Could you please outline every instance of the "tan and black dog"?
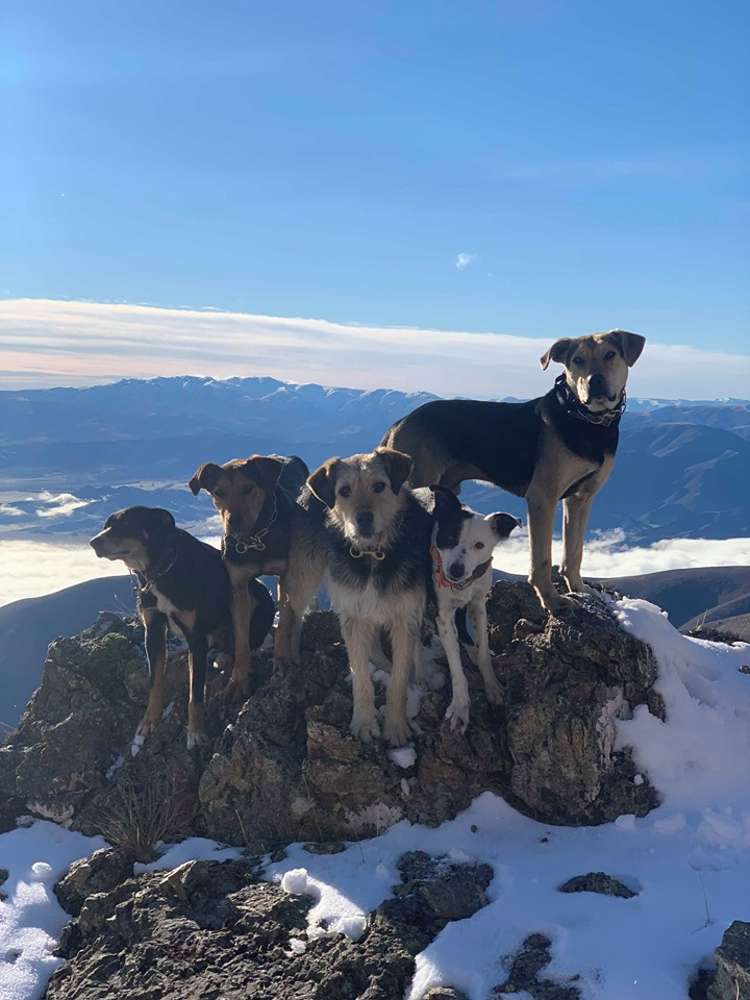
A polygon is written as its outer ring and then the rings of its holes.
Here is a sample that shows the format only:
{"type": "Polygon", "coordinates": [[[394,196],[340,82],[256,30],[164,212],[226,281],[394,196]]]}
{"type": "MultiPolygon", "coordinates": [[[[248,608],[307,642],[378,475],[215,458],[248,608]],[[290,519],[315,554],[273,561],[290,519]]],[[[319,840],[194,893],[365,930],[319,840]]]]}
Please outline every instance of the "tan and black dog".
{"type": "Polygon", "coordinates": [[[551,547],[556,505],[562,498],[564,554],[561,569],[570,593],[584,590],[580,573],[585,532],[592,499],[610,475],[618,442],[620,419],[625,407],[625,386],[629,370],[643,351],[645,337],[625,331],[617,330],[571,339],[560,339],[540,358],[543,370],[553,361],[566,366],[547,395],[524,403],[504,403],[469,400],[438,400],[422,405],[390,428],[380,444],[408,453],[415,463],[409,480],[413,488],[438,484],[457,492],[463,479],[484,480],[525,498],[528,504],[531,566],[529,579],[543,606],[551,612],[559,611],[563,601],[551,582],[551,547]]]}
{"type": "Polygon", "coordinates": [[[368,661],[382,628],[388,632],[391,642],[393,665],[386,701],[384,735],[392,745],[401,746],[408,740],[407,688],[425,610],[426,585],[431,566],[429,551],[433,519],[405,485],[412,464],[408,455],[383,447],[371,453],[354,455],[346,459],[331,458],[307,480],[310,489],[327,510],[315,546],[325,553],[325,584],[338,616],[348,655],[353,684],[352,734],[366,742],[380,734],[368,661]]]}
{"type": "Polygon", "coordinates": [[[323,571],[323,556],[310,541],[310,512],[296,502],[309,472],[304,462],[296,457],[253,455],[248,458],[231,460],[221,465],[209,463],[201,465],[188,485],[195,496],[204,488],[211,496],[223,522],[222,554],[232,587],[232,615],[234,626],[234,665],[227,691],[228,696],[247,694],[250,669],[250,650],[247,643],[248,627],[253,613],[252,592],[248,590],[248,581],[262,575],[278,576],[279,620],[275,643],[275,661],[298,659],[302,616],[319,585],[323,571]]]}
{"type": "MultiPolygon", "coordinates": [[[[220,552],[177,527],[171,514],[165,509],[137,506],[122,510],[108,517],[102,531],[89,541],[98,557],[123,561],[137,579],[138,609],[144,625],[150,684],[148,707],[133,741],[133,751],[137,752],[144,740],[156,727],[162,715],[167,629],[171,628],[188,643],[190,672],[188,726],[188,749],[205,739],[205,713],[204,704],[208,643],[231,648],[230,585],[220,552]]],[[[270,593],[259,581],[249,581],[254,610],[244,642],[254,649],[261,646],[273,623],[275,608],[270,593]]]]}

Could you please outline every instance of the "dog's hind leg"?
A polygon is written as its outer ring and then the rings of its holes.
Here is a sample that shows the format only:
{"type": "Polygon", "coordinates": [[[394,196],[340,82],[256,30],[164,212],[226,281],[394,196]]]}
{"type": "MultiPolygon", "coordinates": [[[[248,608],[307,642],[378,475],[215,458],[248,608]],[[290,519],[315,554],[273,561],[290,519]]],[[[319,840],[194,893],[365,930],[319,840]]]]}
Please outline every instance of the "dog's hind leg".
{"type": "Polygon", "coordinates": [[[132,753],[136,754],[146,738],[157,726],[163,710],[163,688],[166,663],[167,616],[154,609],[143,609],[142,614],[145,630],[145,642],[149,673],[149,698],[146,712],[136,731],[132,746],[132,753]]]}
{"type": "Polygon", "coordinates": [[[205,635],[192,633],[188,639],[189,647],[189,690],[187,744],[187,749],[191,749],[206,741],[205,708],[206,671],[208,648],[207,639],[205,635]]]}
{"type": "Polygon", "coordinates": [[[458,729],[460,732],[464,732],[468,724],[470,712],[470,699],[467,681],[463,668],[454,612],[452,609],[437,617],[438,633],[449,664],[451,678],[452,698],[444,717],[449,723],[452,730],[458,729]]]}
{"type": "Polygon", "coordinates": [[[363,619],[357,619],[340,616],[341,629],[347,650],[352,679],[353,710],[350,730],[354,736],[365,742],[378,737],[380,731],[375,709],[374,690],[369,670],[369,660],[376,629],[375,625],[363,619]]]}
{"type": "Polygon", "coordinates": [[[488,700],[493,704],[499,704],[502,700],[502,692],[494,674],[489,644],[487,612],[486,607],[486,594],[472,601],[469,607],[469,612],[478,647],[477,659],[485,690],[488,700]]]}
{"type": "Polygon", "coordinates": [[[593,497],[592,493],[577,493],[565,498],[563,502],[563,542],[564,552],[561,571],[571,593],[583,593],[585,588],[580,572],[582,560],[585,533],[593,497]]]}

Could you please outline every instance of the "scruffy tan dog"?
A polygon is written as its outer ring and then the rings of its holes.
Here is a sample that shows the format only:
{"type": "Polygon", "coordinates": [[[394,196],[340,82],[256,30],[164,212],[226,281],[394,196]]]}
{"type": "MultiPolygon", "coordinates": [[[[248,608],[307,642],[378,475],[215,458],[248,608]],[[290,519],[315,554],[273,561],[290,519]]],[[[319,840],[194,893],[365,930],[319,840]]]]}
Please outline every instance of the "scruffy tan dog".
{"type": "Polygon", "coordinates": [[[585,531],[593,498],[610,475],[618,442],[620,419],[625,408],[625,386],[629,371],[642,353],[646,338],[620,329],[581,337],[558,339],[540,359],[545,371],[551,362],[563,364],[565,369],[545,396],[522,403],[503,403],[468,400],[438,400],[422,405],[390,428],[380,444],[408,453],[415,463],[409,480],[413,487],[441,485],[457,492],[463,479],[480,479],[524,497],[528,503],[531,565],[529,579],[543,607],[556,613],[565,602],[552,585],[551,548],[555,508],[562,498],[564,507],[562,572],[570,592],[582,592],[581,564],[585,531]]]}
{"type": "Polygon", "coordinates": [[[425,610],[426,580],[431,567],[429,551],[433,520],[404,484],[411,469],[411,458],[390,448],[378,448],[374,452],[327,460],[308,480],[309,489],[327,508],[320,537],[326,553],[326,585],[340,622],[353,679],[352,733],[364,741],[377,737],[380,729],[375,708],[373,684],[369,672],[370,654],[382,627],[390,634],[393,657],[391,680],[386,699],[384,734],[391,745],[401,746],[408,740],[409,728],[406,709],[408,680],[425,610]]]}

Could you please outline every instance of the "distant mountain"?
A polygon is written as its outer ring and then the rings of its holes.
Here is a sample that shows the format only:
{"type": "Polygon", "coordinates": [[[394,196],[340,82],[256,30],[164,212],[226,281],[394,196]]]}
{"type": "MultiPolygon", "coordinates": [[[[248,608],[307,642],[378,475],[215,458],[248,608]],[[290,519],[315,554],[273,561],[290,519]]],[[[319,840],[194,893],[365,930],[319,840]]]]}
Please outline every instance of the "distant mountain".
{"type": "Polygon", "coordinates": [[[0,676],[2,680],[0,691],[0,740],[2,736],[2,727],[15,725],[26,703],[38,684],[49,643],[60,635],[73,635],[94,622],[100,609],[126,614],[134,610],[134,596],[130,576],[114,576],[88,581],[46,596],[22,600],[0,607],[0,676]]]}
{"type": "MultiPolygon", "coordinates": [[[[270,378],[238,378],[223,380],[193,377],[122,381],[95,387],[0,392],[0,457],[8,490],[67,492],[86,503],[47,517],[33,497],[0,504],[0,536],[21,530],[55,534],[87,532],[115,508],[138,502],[171,507],[182,524],[208,517],[212,509],[204,495],[195,502],[184,486],[200,461],[228,459],[253,452],[299,454],[312,469],[327,457],[372,449],[392,422],[435,396],[387,390],[368,391],[286,383],[270,378]]],[[[672,536],[721,538],[750,535],[750,402],[739,400],[706,401],[631,399],[622,424],[621,444],[613,475],[594,503],[591,525],[601,529],[624,528],[630,542],[648,543],[672,536]]],[[[466,484],[461,495],[480,510],[503,509],[522,515],[524,502],[482,485],[466,484]]]]}

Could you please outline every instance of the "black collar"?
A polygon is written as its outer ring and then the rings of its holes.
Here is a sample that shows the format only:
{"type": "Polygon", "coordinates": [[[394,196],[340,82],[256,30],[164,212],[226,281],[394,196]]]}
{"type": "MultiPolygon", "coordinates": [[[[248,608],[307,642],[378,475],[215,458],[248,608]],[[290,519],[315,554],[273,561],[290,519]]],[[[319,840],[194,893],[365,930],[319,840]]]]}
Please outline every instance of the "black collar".
{"type": "Polygon", "coordinates": [[[147,570],[139,571],[135,571],[135,575],[138,582],[139,589],[144,593],[149,592],[158,578],[165,576],[172,569],[178,558],[178,548],[176,539],[174,545],[168,548],[162,556],[158,559],[153,567],[149,566],[147,570]]]}
{"type": "Polygon", "coordinates": [[[618,422],[626,408],[626,394],[623,388],[619,402],[614,408],[599,412],[593,412],[581,402],[568,384],[564,373],[555,379],[555,395],[559,404],[566,413],[573,418],[594,425],[609,427],[618,422]]]}

